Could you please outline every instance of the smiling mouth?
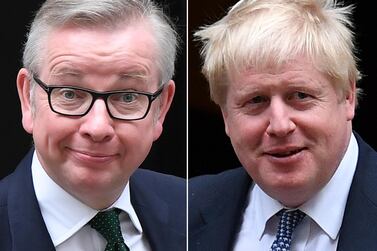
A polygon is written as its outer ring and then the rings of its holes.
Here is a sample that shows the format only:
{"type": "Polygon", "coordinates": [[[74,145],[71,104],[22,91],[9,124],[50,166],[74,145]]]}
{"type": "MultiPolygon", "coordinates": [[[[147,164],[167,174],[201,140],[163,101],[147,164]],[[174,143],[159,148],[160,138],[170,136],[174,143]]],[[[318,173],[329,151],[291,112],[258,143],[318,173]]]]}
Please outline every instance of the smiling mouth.
{"type": "Polygon", "coordinates": [[[78,150],[68,148],[73,155],[82,160],[89,161],[95,161],[104,162],[112,160],[117,157],[117,154],[108,153],[94,152],[78,150]]]}
{"type": "Polygon", "coordinates": [[[79,152],[80,154],[85,155],[92,158],[105,158],[114,156],[115,155],[109,154],[94,153],[84,152],[79,152]]]}
{"type": "Polygon", "coordinates": [[[293,156],[299,153],[304,150],[304,148],[301,148],[297,149],[288,151],[276,152],[268,152],[267,155],[277,158],[284,158],[293,156]]]}

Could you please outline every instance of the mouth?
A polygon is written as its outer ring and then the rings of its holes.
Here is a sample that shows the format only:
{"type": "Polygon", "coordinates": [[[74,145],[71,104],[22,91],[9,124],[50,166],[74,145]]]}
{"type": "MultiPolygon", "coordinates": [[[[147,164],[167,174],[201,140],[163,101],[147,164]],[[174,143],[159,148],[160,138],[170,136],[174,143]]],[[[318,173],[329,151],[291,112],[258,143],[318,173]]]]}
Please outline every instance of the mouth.
{"type": "Polygon", "coordinates": [[[272,157],[277,158],[286,158],[294,156],[300,153],[306,149],[304,148],[295,148],[293,149],[279,149],[267,151],[265,154],[272,157]]]}
{"type": "Polygon", "coordinates": [[[86,155],[93,158],[104,158],[114,156],[113,154],[96,153],[94,152],[82,152],[78,151],[79,154],[86,155]]]}
{"type": "Polygon", "coordinates": [[[117,154],[108,153],[89,151],[77,150],[70,149],[70,151],[73,155],[76,158],[82,160],[80,161],[92,162],[90,161],[97,162],[108,162],[114,160],[117,156],[117,154]]]}

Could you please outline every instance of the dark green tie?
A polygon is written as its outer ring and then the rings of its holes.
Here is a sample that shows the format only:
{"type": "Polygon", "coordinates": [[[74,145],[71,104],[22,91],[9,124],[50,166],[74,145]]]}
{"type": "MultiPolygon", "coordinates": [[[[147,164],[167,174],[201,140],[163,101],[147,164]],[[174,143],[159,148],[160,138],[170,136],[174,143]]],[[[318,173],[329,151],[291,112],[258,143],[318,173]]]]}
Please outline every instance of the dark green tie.
{"type": "Polygon", "coordinates": [[[122,210],[115,208],[110,210],[97,213],[97,214],[90,222],[90,226],[96,230],[107,240],[107,244],[105,250],[106,251],[129,251],[129,249],[124,242],[120,227],[119,215],[122,210]]]}

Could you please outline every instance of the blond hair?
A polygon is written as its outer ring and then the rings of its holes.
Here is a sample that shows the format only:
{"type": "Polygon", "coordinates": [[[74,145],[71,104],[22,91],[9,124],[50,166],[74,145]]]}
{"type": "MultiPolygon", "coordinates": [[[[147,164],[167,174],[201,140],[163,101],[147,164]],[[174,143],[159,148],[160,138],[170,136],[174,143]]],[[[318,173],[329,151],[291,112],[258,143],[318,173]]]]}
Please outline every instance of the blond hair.
{"type": "Polygon", "coordinates": [[[251,67],[258,69],[272,66],[277,67],[298,56],[303,55],[314,63],[313,65],[333,79],[336,87],[343,91],[349,90],[351,84],[360,79],[360,74],[357,68],[357,59],[355,55],[351,17],[353,6],[341,6],[334,0],[241,0],[229,10],[226,16],[214,24],[202,27],[195,33],[195,37],[201,41],[203,45],[201,55],[204,61],[202,71],[210,84],[211,98],[218,104],[224,104],[228,83],[228,73],[234,71],[241,71],[251,67]]]}

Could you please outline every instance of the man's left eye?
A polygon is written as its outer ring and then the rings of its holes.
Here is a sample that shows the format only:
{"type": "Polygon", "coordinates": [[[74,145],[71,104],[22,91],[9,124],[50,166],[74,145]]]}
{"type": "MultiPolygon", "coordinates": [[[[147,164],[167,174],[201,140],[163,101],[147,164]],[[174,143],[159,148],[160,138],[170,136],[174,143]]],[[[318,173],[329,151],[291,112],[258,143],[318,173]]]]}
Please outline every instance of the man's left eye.
{"type": "Polygon", "coordinates": [[[295,92],[295,94],[294,92],[290,98],[291,99],[296,99],[300,100],[305,99],[310,97],[310,95],[306,93],[302,92],[295,92]]]}
{"type": "Polygon", "coordinates": [[[61,94],[64,98],[72,100],[72,99],[76,98],[77,95],[76,94],[74,90],[69,89],[65,89],[61,91],[61,94]]]}
{"type": "Polygon", "coordinates": [[[124,95],[123,93],[122,100],[122,101],[126,103],[130,103],[136,100],[138,96],[138,95],[134,93],[125,93],[124,95]]]}

